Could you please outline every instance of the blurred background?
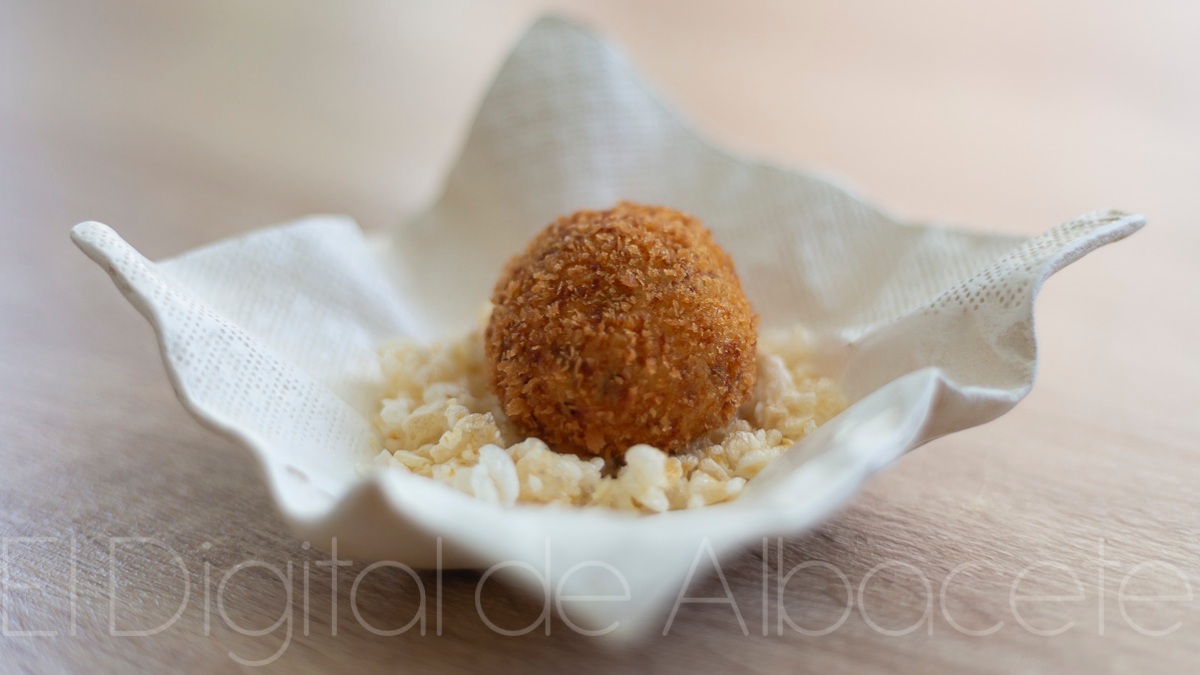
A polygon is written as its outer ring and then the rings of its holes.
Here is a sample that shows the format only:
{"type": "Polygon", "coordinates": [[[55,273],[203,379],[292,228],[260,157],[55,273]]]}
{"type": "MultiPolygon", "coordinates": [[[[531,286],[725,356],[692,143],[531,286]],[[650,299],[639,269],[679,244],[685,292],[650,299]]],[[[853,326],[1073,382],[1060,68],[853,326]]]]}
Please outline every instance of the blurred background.
{"type": "Polygon", "coordinates": [[[441,2],[270,0],[210,0],[205,2],[4,0],[2,126],[9,143],[52,143],[96,158],[100,166],[151,160],[158,170],[300,200],[287,215],[312,210],[347,212],[370,228],[394,222],[428,200],[456,152],[484,89],[509,46],[534,17],[549,10],[582,19],[618,41],[659,90],[702,130],[745,152],[788,165],[807,165],[842,175],[887,206],[906,214],[1005,230],[1042,230],[1082,211],[1111,206],[1148,212],[1154,225],[1182,219],[1197,204],[1191,186],[1200,171],[1200,52],[1194,38],[1200,15],[1184,0],[1159,0],[1145,3],[1019,0],[1001,3],[918,0],[901,4],[864,1],[642,2],[449,1],[441,2]]]}
{"type": "MultiPolygon", "coordinates": [[[[107,221],[152,258],[311,212],[347,213],[369,229],[395,224],[432,199],[459,147],[488,81],[521,31],[542,12],[557,12],[591,24],[620,44],[655,88],[702,131],[728,147],[784,165],[811,167],[840,177],[877,203],[901,215],[1011,233],[1038,233],[1084,211],[1112,207],[1148,215],[1148,231],[1059,282],[1090,290],[1072,297],[1084,316],[1103,322],[1115,297],[1134,299],[1158,309],[1164,325],[1136,338],[1179,354],[1198,336],[1190,317],[1200,310],[1196,277],[1180,279],[1200,241],[1192,216],[1200,210],[1200,64],[1200,13],[1186,0],[972,2],[917,0],[901,4],[860,0],[697,2],[689,0],[585,2],[450,0],[442,2],[274,0],[210,0],[205,2],[0,0],[0,195],[4,232],[38,253],[20,255],[0,270],[0,281],[30,284],[28,271],[77,254],[64,244],[67,227],[86,218],[107,221]],[[1120,274],[1134,259],[1172,262],[1142,266],[1135,281],[1120,274]],[[1157,293],[1173,286],[1188,293],[1157,293]]],[[[38,322],[32,293],[8,293],[4,303],[24,312],[49,340],[60,331],[38,322]]],[[[1108,337],[1114,350],[1134,335],[1108,337]]],[[[1200,376],[1200,360],[1191,360],[1187,373],[1200,376]]]]}
{"type": "MultiPolygon", "coordinates": [[[[1028,399],[1000,421],[922,447],[872,483],[850,508],[818,533],[789,543],[794,558],[844,561],[855,579],[890,555],[936,571],[963,559],[1015,565],[1042,554],[1092,574],[1097,540],[1135,561],[1154,556],[1178,564],[1200,583],[1196,462],[1200,324],[1199,228],[1200,196],[1200,8],[1184,0],[1011,0],[1007,2],[819,0],[506,1],[290,0],[0,0],[0,467],[0,535],[137,536],[166,523],[172,545],[195,553],[199,540],[271,509],[252,462],[240,448],[195,425],[172,399],[149,329],[67,239],[69,226],[87,219],[106,221],[151,259],[313,212],[348,213],[369,229],[394,225],[430,201],[459,149],[477,104],[509,47],[536,16],[553,11],[590,24],[622,47],[648,81],[701,131],[725,146],[772,162],[833,173],[891,212],[983,230],[1032,235],[1086,211],[1110,207],[1147,214],[1149,226],[1127,241],[1098,251],[1049,283],[1038,303],[1040,380],[1028,399]]],[[[756,643],[754,650],[706,639],[703,618],[677,638],[623,656],[638,663],[749,664],[771,672],[803,652],[810,663],[892,669],[900,656],[947,666],[1020,670],[1102,669],[1142,662],[1196,664],[1196,603],[1155,606],[1158,627],[1180,620],[1188,628],[1153,643],[1126,631],[1073,631],[1055,642],[1013,631],[987,641],[946,633],[882,639],[855,621],[825,641],[756,643]]],[[[181,652],[223,669],[230,639],[199,641],[200,617],[188,614],[189,627],[146,642],[115,641],[86,626],[75,642],[0,642],[0,655],[150,658],[174,668],[181,652]]],[[[579,642],[529,641],[466,633],[403,645],[415,655],[477,673],[480,649],[516,665],[532,652],[547,665],[577,670],[579,642]]],[[[294,672],[355,658],[392,670],[398,643],[360,634],[337,640],[319,632],[288,656],[294,672]]],[[[964,580],[959,600],[987,620],[1009,611],[1004,591],[964,580]]],[[[296,543],[278,518],[250,533],[249,551],[296,552],[296,543]]],[[[76,609],[63,592],[21,615],[63,626],[76,609]]],[[[747,555],[731,580],[745,604],[758,603],[757,562],[747,555]]],[[[63,588],[65,572],[37,563],[18,572],[63,588]]],[[[1048,615],[1095,628],[1094,603],[1048,615]]],[[[912,599],[884,586],[870,601],[912,612],[912,599]]],[[[447,614],[472,612],[469,578],[462,577],[447,614]]],[[[84,598],[81,616],[103,627],[106,605],[84,598]]],[[[105,589],[105,568],[84,566],[79,583],[105,589]]],[[[803,599],[819,612],[829,593],[813,587],[803,599]]]]}

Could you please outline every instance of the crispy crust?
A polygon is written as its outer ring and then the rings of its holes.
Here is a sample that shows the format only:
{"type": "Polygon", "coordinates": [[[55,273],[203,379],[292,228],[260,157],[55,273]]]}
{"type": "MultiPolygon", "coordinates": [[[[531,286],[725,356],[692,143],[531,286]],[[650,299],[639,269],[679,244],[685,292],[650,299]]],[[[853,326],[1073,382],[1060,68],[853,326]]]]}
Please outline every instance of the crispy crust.
{"type": "Polygon", "coordinates": [[[491,297],[494,307],[484,338],[491,385],[511,421],[523,433],[541,438],[557,450],[618,460],[632,444],[647,443],[670,452],[731,420],[754,387],[758,319],[745,296],[731,260],[697,219],[672,209],[623,202],[606,211],[579,211],[548,226],[504,270],[491,297]]]}

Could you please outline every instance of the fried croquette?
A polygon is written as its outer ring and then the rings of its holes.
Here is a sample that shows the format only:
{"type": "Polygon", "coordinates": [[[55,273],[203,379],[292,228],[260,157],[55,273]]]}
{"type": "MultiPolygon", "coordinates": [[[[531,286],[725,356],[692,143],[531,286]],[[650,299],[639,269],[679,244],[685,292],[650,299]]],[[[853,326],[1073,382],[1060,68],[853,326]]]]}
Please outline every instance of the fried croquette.
{"type": "Polygon", "coordinates": [[[758,319],[744,293],[731,260],[698,219],[672,209],[623,202],[606,211],[579,211],[550,224],[504,269],[492,295],[493,310],[484,337],[490,384],[511,422],[521,433],[540,438],[558,451],[619,461],[630,446],[646,443],[672,453],[699,436],[729,422],[752,393],[755,380],[758,319]]]}

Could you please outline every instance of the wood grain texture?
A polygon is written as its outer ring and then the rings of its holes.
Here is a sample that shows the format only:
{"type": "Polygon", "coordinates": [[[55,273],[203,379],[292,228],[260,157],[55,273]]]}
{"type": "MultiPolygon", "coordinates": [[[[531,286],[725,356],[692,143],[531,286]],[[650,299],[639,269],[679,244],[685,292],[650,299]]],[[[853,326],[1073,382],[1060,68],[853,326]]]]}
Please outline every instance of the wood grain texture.
{"type": "MultiPolygon", "coordinates": [[[[0,671],[230,671],[282,651],[265,671],[602,672],[635,668],[668,672],[968,670],[987,672],[1193,672],[1200,659],[1200,380],[1196,213],[1200,211],[1200,84],[1195,9],[1184,3],[949,3],[728,3],[417,3],[215,2],[186,7],[144,0],[103,3],[0,3],[0,325],[0,537],[4,537],[0,671]],[[551,631],[505,638],[484,625],[476,606],[477,573],[448,572],[442,580],[441,636],[430,606],[427,635],[376,636],[366,626],[401,627],[419,607],[418,584],[401,569],[375,569],[349,597],[366,561],[339,570],[335,595],[325,554],[291,537],[271,506],[248,454],[195,424],[173,399],[149,328],[67,240],[68,226],[88,218],[109,222],[152,259],[309,212],[345,212],[372,228],[395,222],[428,200],[453,156],[483,87],[520,28],[547,5],[588,20],[615,37],[684,114],[718,139],[751,154],[848,175],[866,193],[899,211],[1030,235],[1086,210],[1110,206],[1147,213],[1147,231],[1090,256],[1051,281],[1038,302],[1041,371],[1033,394],[1002,420],[931,443],[876,479],[844,512],[813,534],[768,543],[766,610],[761,547],[721,563],[749,636],[727,604],[683,605],[668,633],[619,650],[573,632],[555,617],[551,631]],[[781,597],[776,595],[780,558],[783,572],[803,563],[781,597]],[[290,585],[263,567],[237,568],[251,560],[294,572],[290,585]],[[283,614],[293,623],[256,637],[235,628],[266,629],[283,614]],[[1184,598],[1121,603],[1124,594],[1184,598]],[[112,635],[122,630],[165,628],[147,637],[112,635]],[[17,631],[57,631],[55,636],[17,636],[17,631]]],[[[482,593],[484,612],[498,625],[518,629],[538,616],[539,603],[489,583],[482,593]]],[[[721,577],[704,566],[689,595],[721,595],[721,577]]],[[[432,604],[436,576],[419,576],[432,604]]]]}

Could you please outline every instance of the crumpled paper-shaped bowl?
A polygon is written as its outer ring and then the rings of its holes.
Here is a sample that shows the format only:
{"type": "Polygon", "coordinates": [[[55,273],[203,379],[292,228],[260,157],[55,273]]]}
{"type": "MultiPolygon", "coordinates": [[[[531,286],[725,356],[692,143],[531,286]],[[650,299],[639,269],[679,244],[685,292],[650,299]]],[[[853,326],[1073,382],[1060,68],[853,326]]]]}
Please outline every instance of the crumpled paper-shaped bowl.
{"type": "Polygon", "coordinates": [[[1046,277],[1099,245],[1127,236],[1143,224],[1142,217],[1109,211],[1087,214],[1031,239],[901,223],[827,180],[742,159],[707,144],[660,102],[614,49],[581,27],[553,17],[536,23],[513,50],[484,100],[465,146],[435,205],[397,230],[364,235],[347,217],[317,216],[204,247],[158,263],[145,259],[104,224],[82,223],[71,232],[76,244],[111,275],[123,295],[153,324],[178,398],[200,422],[240,442],[259,460],[272,496],[298,536],[320,543],[336,538],[341,554],[424,567],[534,566],[546,579],[523,572],[518,583],[561,596],[618,595],[622,601],[572,603],[574,621],[625,636],[640,634],[676,599],[695,562],[777,535],[810,529],[844,503],[870,475],[934,437],[986,422],[1007,411],[1030,390],[1036,364],[1032,314],[1034,295],[1046,277]],[[815,332],[821,366],[839,380],[853,404],[751,480],[736,502],[641,517],[602,509],[497,507],[400,470],[364,477],[357,467],[379,451],[372,423],[383,382],[375,351],[385,339],[404,334],[424,339],[468,329],[506,259],[555,216],[583,208],[605,208],[621,199],[669,205],[699,215],[733,256],[750,298],[767,326],[803,323],[815,332]]]}

